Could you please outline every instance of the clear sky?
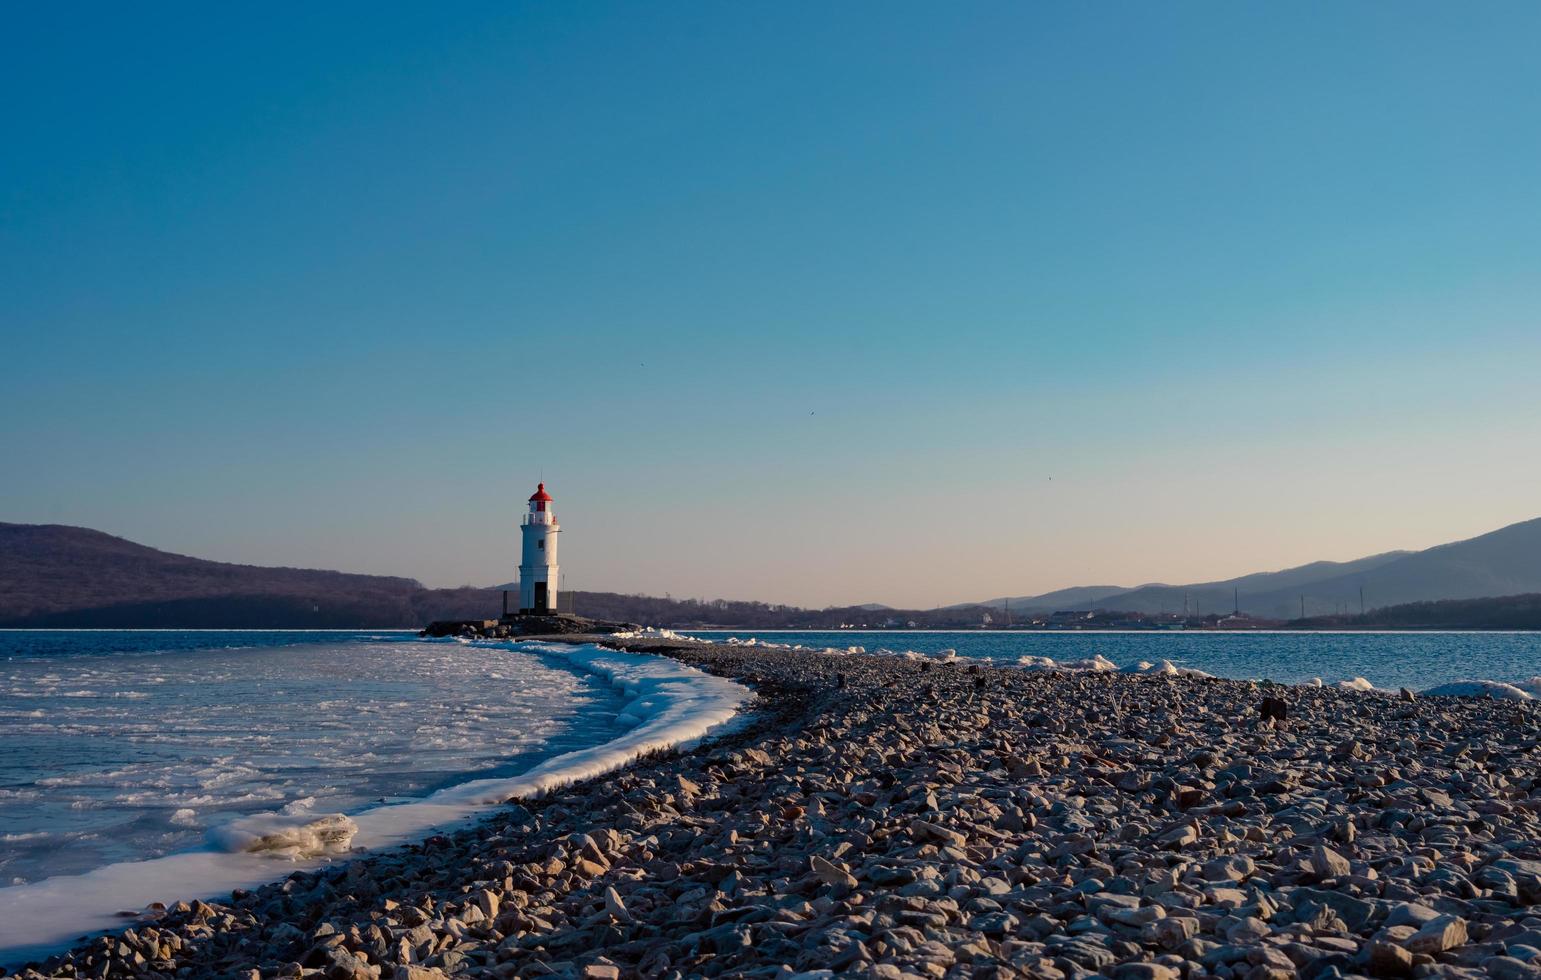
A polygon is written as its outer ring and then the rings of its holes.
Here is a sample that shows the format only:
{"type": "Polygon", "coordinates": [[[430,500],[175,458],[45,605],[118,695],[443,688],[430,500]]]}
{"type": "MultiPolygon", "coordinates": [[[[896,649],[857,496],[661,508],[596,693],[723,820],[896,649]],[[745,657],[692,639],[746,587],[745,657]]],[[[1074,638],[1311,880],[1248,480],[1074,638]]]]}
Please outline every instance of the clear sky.
{"type": "Polygon", "coordinates": [[[925,606],[1075,585],[1199,580],[1466,537],[1541,513],[1541,5],[1530,3],[606,3],[10,5],[0,40],[0,520],[81,524],[204,558],[412,575],[437,586],[512,579],[522,503],[543,474],[555,496],[570,587],[821,604],[870,601],[925,606]]]}

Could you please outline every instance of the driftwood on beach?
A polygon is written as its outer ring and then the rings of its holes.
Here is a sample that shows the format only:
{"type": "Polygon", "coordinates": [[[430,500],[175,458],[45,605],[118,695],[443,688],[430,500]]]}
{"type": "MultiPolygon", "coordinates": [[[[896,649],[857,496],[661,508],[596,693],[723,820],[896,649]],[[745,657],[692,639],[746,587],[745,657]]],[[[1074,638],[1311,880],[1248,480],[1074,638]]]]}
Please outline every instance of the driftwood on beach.
{"type": "Polygon", "coordinates": [[[800,972],[885,977],[1311,978],[1355,975],[1541,977],[1541,713],[1530,702],[1408,697],[1180,676],[1027,670],[894,658],[611,638],[611,645],[667,655],[750,684],[757,694],[749,727],[696,750],[647,758],[618,773],[496,810],[478,826],[210,902],[180,903],[48,963],[27,976],[438,978],[452,976],[781,976],[800,972]]]}

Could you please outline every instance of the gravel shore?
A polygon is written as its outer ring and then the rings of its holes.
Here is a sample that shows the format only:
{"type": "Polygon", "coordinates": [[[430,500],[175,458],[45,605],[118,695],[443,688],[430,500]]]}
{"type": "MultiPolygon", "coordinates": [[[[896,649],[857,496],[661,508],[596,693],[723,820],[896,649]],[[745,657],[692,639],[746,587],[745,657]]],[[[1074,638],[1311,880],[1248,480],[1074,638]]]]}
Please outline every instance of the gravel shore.
{"type": "Polygon", "coordinates": [[[21,976],[327,978],[789,976],[795,973],[883,977],[1104,976],[1120,980],[1196,977],[1477,976],[1541,978],[1541,709],[1528,702],[1395,696],[1179,676],[1053,671],[666,642],[606,641],[633,650],[663,653],[754,687],[753,723],[697,750],[646,759],[616,773],[494,811],[476,828],[289,878],[225,901],[180,903],[21,976]]]}

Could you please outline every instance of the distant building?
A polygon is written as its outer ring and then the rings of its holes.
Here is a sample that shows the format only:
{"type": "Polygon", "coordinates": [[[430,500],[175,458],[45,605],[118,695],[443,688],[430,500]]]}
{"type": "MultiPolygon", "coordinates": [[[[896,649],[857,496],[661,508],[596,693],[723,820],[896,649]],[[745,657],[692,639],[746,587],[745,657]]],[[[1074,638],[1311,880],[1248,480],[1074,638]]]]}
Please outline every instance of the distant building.
{"type": "Polygon", "coordinates": [[[1095,618],[1095,612],[1086,610],[1070,610],[1066,611],[1056,611],[1051,614],[1048,620],[1050,625],[1062,625],[1089,621],[1095,618]]]}
{"type": "Polygon", "coordinates": [[[558,536],[560,529],[552,509],[553,498],[547,492],[542,481],[529,500],[529,512],[524,516],[521,527],[522,539],[522,553],[519,568],[519,613],[524,614],[549,614],[557,611],[559,574],[558,559],[558,536]]]}

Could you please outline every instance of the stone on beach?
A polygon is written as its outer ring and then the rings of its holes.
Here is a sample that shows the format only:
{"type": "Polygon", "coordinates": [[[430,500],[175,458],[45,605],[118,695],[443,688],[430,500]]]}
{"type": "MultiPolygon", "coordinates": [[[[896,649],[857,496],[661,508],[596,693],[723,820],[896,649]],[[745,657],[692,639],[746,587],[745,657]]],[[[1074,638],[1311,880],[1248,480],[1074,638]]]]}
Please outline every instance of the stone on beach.
{"type": "Polygon", "coordinates": [[[1442,915],[1425,924],[1403,943],[1412,953],[1437,954],[1464,944],[1467,940],[1467,927],[1464,919],[1451,915],[1442,915]]]}
{"type": "Polygon", "coordinates": [[[1336,851],[1323,845],[1317,845],[1312,849],[1309,860],[1312,868],[1317,874],[1326,877],[1340,877],[1350,873],[1350,864],[1348,860],[1336,851]]]}

